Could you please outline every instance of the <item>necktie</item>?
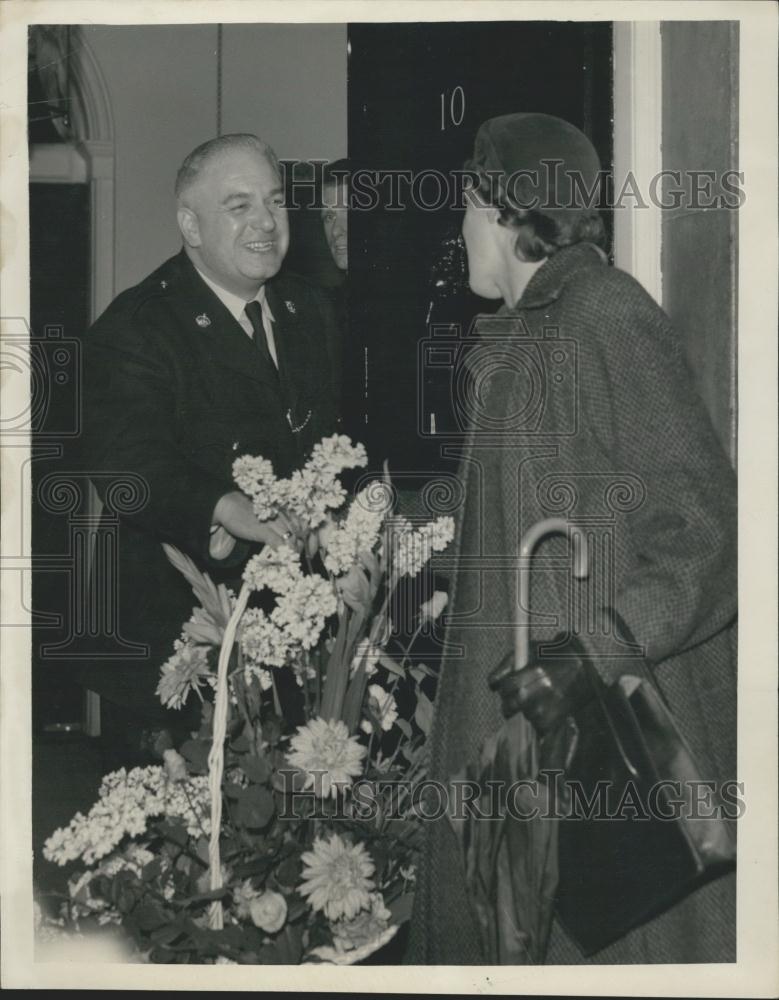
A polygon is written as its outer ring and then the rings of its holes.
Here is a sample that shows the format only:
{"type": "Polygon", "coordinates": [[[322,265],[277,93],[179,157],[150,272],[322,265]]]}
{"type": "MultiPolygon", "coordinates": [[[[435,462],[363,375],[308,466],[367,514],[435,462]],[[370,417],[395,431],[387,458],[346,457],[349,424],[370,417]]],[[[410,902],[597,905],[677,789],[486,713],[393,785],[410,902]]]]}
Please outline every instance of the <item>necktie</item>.
{"type": "Polygon", "coordinates": [[[245,307],[245,312],[251,323],[254,336],[253,338],[258,351],[266,367],[277,376],[277,370],[268,346],[262,315],[262,308],[259,301],[254,300],[247,303],[245,307]]]}

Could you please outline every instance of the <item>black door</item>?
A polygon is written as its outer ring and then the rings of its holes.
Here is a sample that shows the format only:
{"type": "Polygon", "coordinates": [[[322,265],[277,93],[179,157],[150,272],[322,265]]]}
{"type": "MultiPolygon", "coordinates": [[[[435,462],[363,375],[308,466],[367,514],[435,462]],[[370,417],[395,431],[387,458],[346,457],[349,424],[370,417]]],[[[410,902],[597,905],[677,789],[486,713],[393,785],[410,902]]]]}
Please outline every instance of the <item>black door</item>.
{"type": "Polygon", "coordinates": [[[439,450],[459,429],[451,406],[451,351],[425,350],[431,324],[437,328],[437,340],[451,323],[452,348],[477,312],[494,311],[498,303],[476,298],[467,289],[464,250],[458,237],[462,216],[451,171],[460,169],[471,151],[477,127],[488,117],[520,110],[559,115],[581,128],[592,140],[606,169],[612,162],[612,23],[532,22],[355,24],[349,26],[348,118],[349,152],[353,170],[376,171],[377,206],[358,211],[353,184],[349,255],[351,351],[360,359],[348,393],[363,410],[366,443],[374,465],[386,457],[395,471],[416,470],[421,476],[448,467],[439,450]],[[452,198],[441,198],[441,185],[452,198]]]}

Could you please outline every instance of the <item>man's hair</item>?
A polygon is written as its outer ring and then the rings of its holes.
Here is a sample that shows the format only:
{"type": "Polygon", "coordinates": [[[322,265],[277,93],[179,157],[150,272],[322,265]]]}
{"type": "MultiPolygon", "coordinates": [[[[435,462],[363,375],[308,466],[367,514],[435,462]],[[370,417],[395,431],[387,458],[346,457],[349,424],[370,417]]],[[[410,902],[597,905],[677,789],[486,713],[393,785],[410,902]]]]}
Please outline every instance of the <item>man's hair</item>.
{"type": "Polygon", "coordinates": [[[325,165],[322,176],[322,187],[349,182],[351,171],[350,162],[348,158],[342,158],[325,165]]]}
{"type": "Polygon", "coordinates": [[[539,209],[524,209],[513,205],[503,192],[503,184],[497,196],[487,176],[482,174],[477,190],[483,201],[500,210],[499,224],[515,229],[517,235],[514,246],[515,254],[525,260],[535,262],[554,255],[561,248],[583,242],[591,242],[605,251],[607,244],[606,231],[600,214],[594,209],[574,209],[549,213],[539,209]]]}
{"type": "Polygon", "coordinates": [[[174,190],[177,200],[181,198],[182,194],[195,182],[205,165],[211,160],[226,152],[235,149],[247,149],[254,150],[263,156],[270,162],[277,174],[281,175],[279,162],[273,149],[265,142],[255,135],[247,133],[236,133],[219,136],[200,145],[186,157],[177,173],[174,190]]]}

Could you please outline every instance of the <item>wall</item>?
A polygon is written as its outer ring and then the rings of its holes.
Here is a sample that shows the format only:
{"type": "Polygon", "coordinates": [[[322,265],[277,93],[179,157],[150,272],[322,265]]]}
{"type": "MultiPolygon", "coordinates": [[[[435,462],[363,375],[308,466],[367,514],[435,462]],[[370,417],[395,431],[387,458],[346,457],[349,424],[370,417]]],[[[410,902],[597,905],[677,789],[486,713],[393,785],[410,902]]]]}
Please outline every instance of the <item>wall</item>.
{"type": "MultiPolygon", "coordinates": [[[[685,333],[687,350],[697,384],[712,417],[718,436],[731,457],[735,459],[737,303],[738,280],[737,263],[738,212],[722,208],[697,209],[689,207],[681,211],[663,211],[663,304],[677,327],[685,333]]],[[[724,172],[738,169],[738,23],[722,22],[663,22],[662,27],[663,76],[663,167],[667,170],[724,172]]]]}
{"type": "Polygon", "coordinates": [[[249,25],[225,25],[223,31],[223,132],[253,131],[269,141],[281,159],[339,159],[347,152],[346,24],[277,24],[263,26],[249,25]]]}
{"type": "MultiPolygon", "coordinates": [[[[189,150],[217,133],[217,25],[172,25],[168,26],[86,26],[81,29],[105,79],[112,107],[115,138],[115,292],[134,284],[180,247],[176,225],[172,189],[176,169],[189,150]]],[[[346,25],[250,25],[226,25],[223,30],[222,131],[257,131],[273,145],[280,157],[335,159],[346,154],[346,25]]]]}

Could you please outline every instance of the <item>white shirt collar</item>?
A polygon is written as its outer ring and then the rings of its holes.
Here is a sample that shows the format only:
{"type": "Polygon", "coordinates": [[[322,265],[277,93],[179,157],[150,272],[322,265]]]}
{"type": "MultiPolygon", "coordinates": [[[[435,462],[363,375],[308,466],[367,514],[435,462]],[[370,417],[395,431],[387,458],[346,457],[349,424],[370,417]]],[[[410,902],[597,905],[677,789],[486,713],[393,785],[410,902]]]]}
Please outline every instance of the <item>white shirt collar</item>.
{"type": "MultiPolygon", "coordinates": [[[[234,318],[243,326],[242,319],[248,301],[223,288],[217,284],[196,267],[197,272],[203,280],[211,289],[225,306],[234,318]]],[[[264,284],[259,290],[253,300],[259,301],[262,309],[263,315],[273,322],[274,318],[266,298],[264,284]]]]}

